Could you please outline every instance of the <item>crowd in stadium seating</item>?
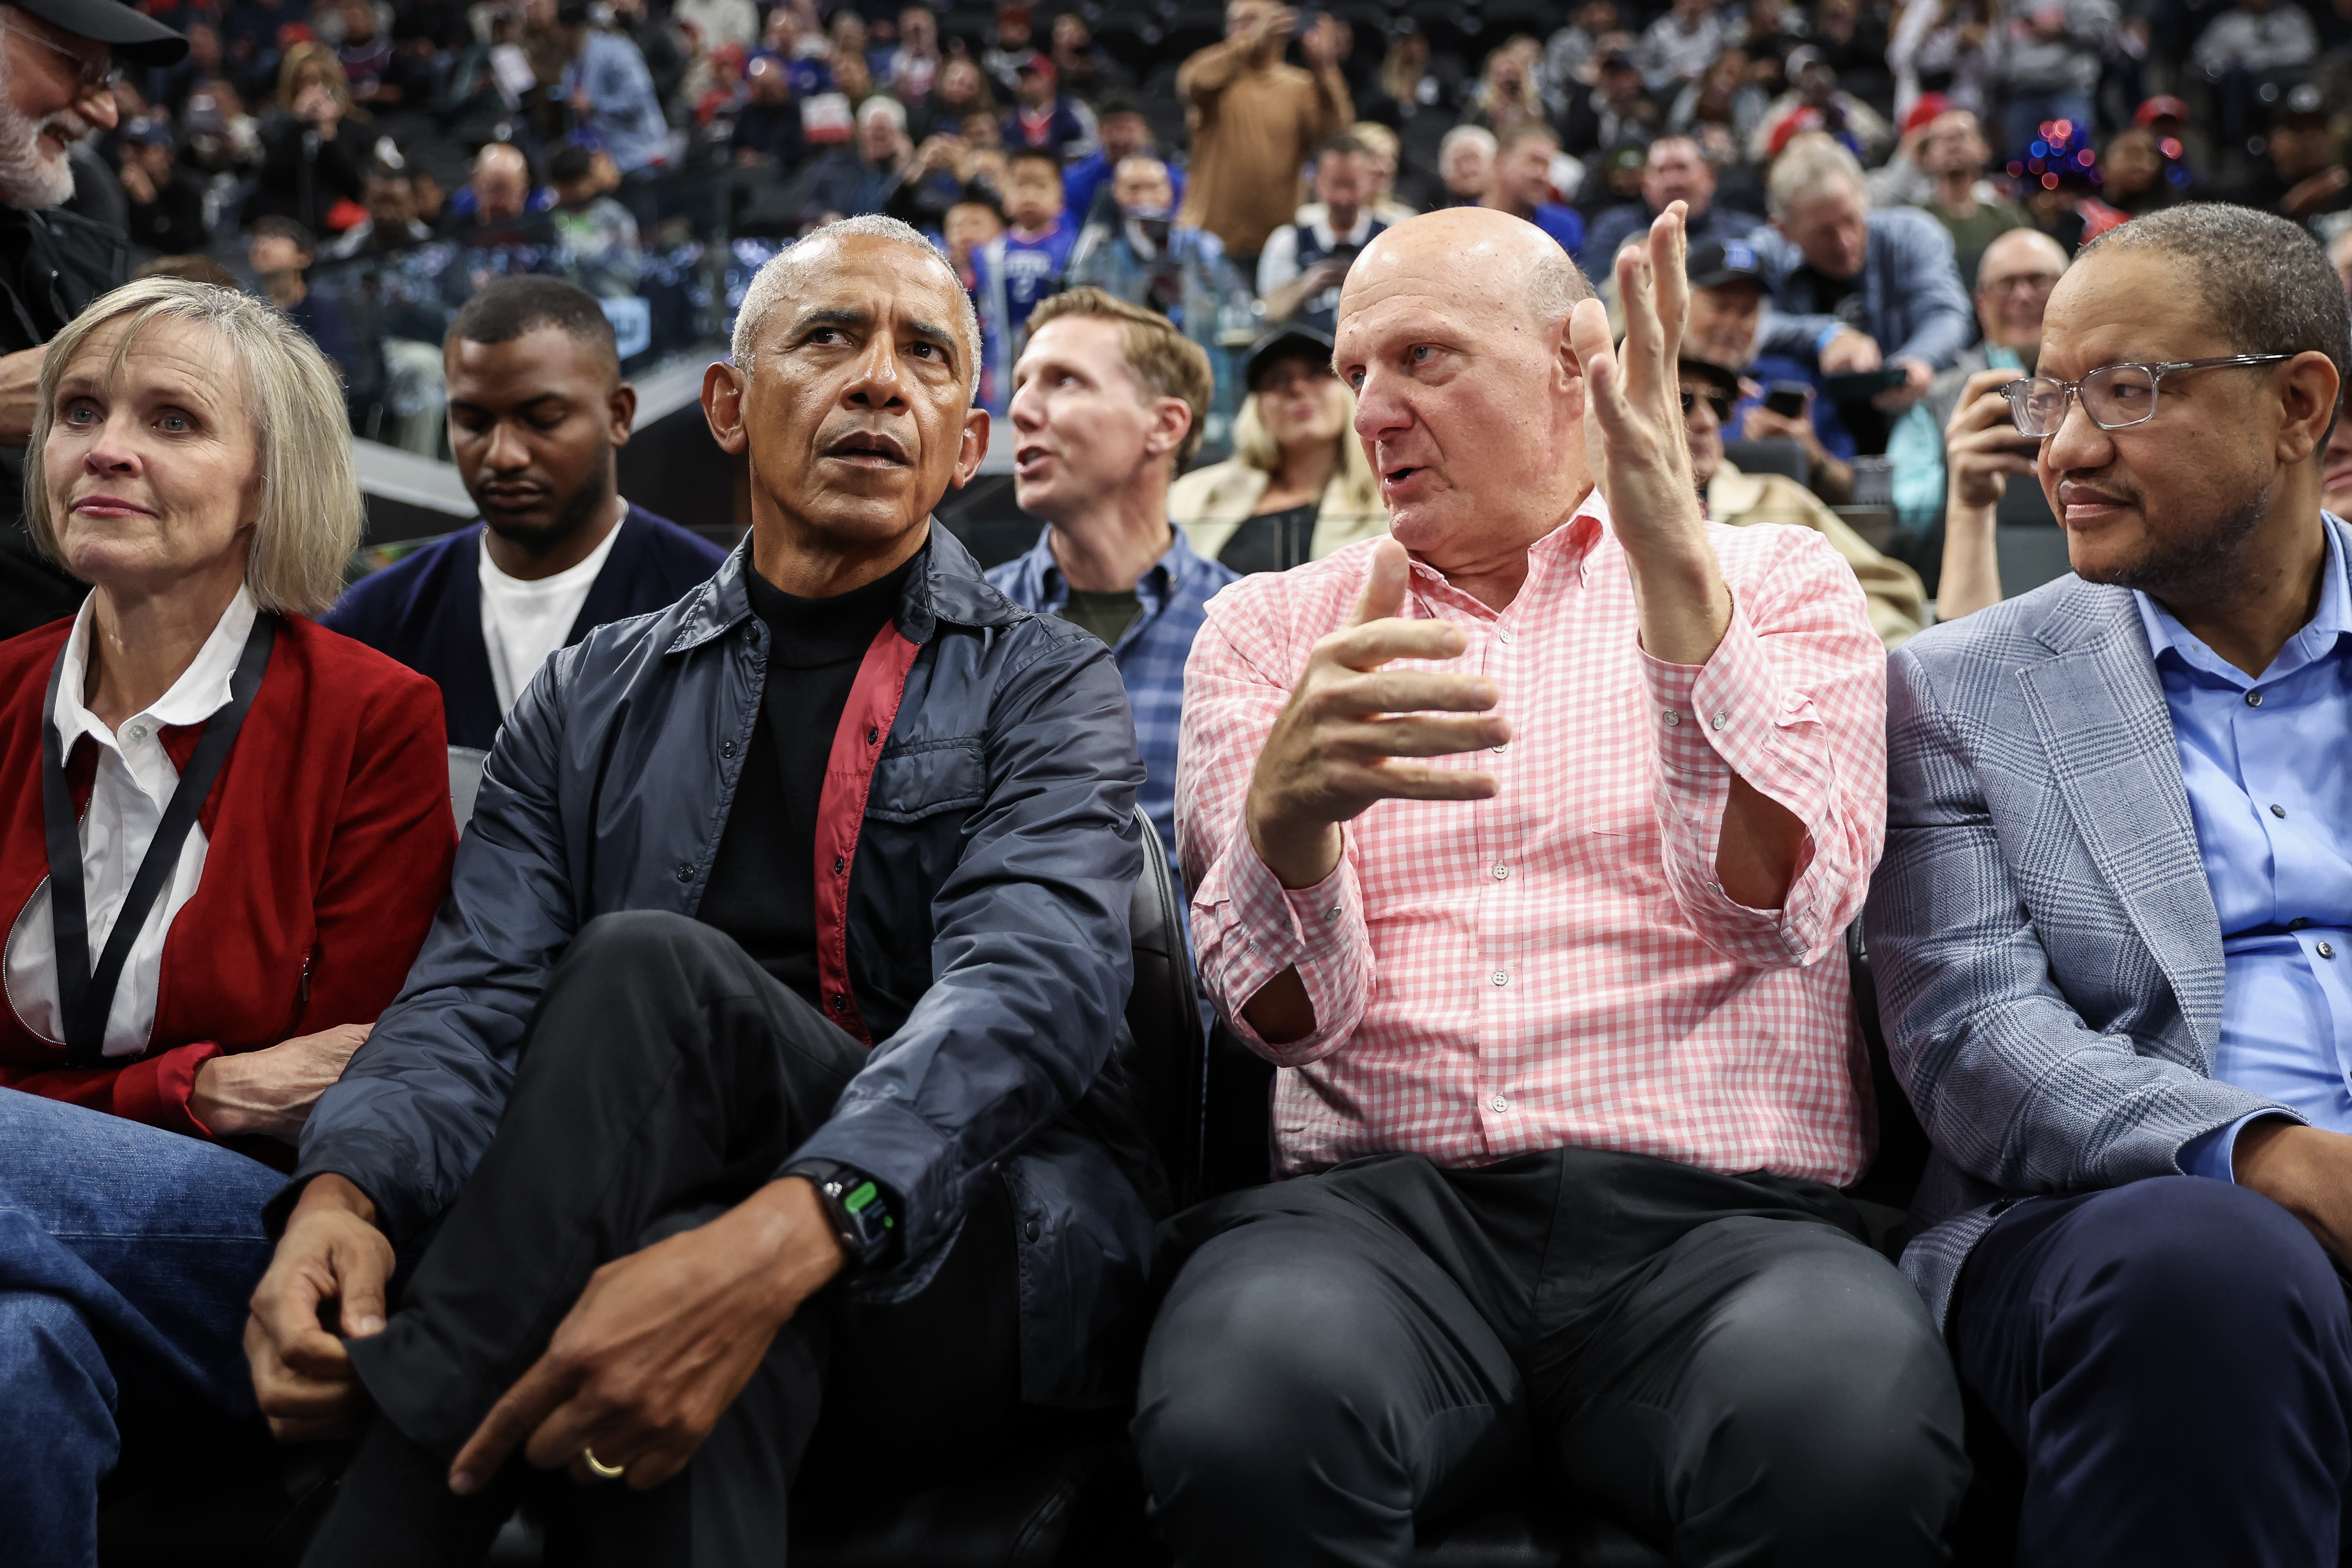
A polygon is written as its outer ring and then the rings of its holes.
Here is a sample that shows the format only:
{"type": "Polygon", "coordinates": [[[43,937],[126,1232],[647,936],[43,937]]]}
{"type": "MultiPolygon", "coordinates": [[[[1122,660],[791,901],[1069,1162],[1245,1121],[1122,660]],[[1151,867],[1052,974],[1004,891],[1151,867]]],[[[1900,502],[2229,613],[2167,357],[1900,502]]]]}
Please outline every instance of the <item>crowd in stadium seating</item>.
{"type": "Polygon", "coordinates": [[[475,1563],[528,1514],[551,1563],[772,1562],[814,1514],[935,1528],[909,1497],[1055,1441],[1113,1447],[1127,1489],[1074,1512],[1181,1563],[1409,1563],[1432,1521],[1532,1484],[1676,1562],[1946,1563],[1995,1451],[2019,1473],[1993,1557],[2044,1564],[2333,1562],[2352,1493],[2352,436],[2338,420],[2352,350],[2352,6],[1949,1],[1469,6],[871,15],[730,0],[159,11],[189,45],[104,0],[26,0],[0,15],[0,450],[23,449],[23,561],[63,603],[11,597],[0,642],[0,1557],[85,1565],[121,1552],[105,1521],[177,1448],[310,1443],[331,1486],[152,1507],[170,1529],[262,1526],[318,1565],[475,1563]],[[749,522],[730,552],[621,494],[635,357],[725,328],[700,402],[749,522]],[[353,430],[449,457],[481,520],[363,574],[353,430]],[[1271,1065],[1264,1138],[1235,1181],[1204,1179],[1206,1067],[1219,1048],[1271,1065]],[[939,515],[995,451],[1035,542],[985,563],[939,515]],[[2003,570],[2021,511],[2058,540],[2073,573],[2028,593],[2003,570]],[[73,219],[41,210],[73,132],[73,219]]]}

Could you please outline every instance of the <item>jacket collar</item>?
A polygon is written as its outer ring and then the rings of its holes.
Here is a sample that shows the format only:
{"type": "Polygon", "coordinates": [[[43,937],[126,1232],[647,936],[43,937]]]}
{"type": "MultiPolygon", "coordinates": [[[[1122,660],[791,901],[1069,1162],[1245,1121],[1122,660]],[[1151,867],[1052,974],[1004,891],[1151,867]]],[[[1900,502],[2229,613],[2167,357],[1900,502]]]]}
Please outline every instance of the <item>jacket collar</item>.
{"type": "MultiPolygon", "coordinates": [[[[894,622],[906,639],[919,646],[929,642],[940,622],[975,627],[1008,626],[1031,616],[987,583],[971,553],[934,516],[929,521],[927,569],[909,578],[894,622]]],[[[677,655],[724,636],[752,616],[745,577],[752,539],[749,531],[713,576],[688,602],[680,626],[666,652],[677,655]]]]}

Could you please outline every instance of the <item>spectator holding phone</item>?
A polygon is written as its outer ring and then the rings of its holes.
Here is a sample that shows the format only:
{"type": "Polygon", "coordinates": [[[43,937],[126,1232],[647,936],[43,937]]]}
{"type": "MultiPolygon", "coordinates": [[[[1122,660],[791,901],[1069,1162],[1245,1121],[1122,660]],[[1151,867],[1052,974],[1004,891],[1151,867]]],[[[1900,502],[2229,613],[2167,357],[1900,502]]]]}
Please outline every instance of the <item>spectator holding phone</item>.
{"type": "Polygon", "coordinates": [[[1350,134],[1342,133],[1327,140],[1318,153],[1313,188],[1323,215],[1308,222],[1295,221],[1273,231],[1260,258],[1255,279],[1267,326],[1294,321],[1327,334],[1332,331],[1340,287],[1350,264],[1370,238],[1389,226],[1374,217],[1368,202],[1372,190],[1370,152],[1350,134]]]}
{"type": "MultiPolygon", "coordinates": [[[[1998,237],[1986,249],[1979,267],[1973,300],[1983,338],[1938,377],[1926,398],[1896,424],[1888,442],[1895,507],[1907,522],[1923,524],[1939,504],[1947,510],[1947,559],[1958,541],[1967,550],[1991,553],[1992,507],[2000,498],[1999,486],[1987,490],[1978,451],[1971,447],[1968,460],[1979,466],[1969,483],[1970,510],[1964,512],[1957,489],[1948,495],[1946,444],[1961,426],[1978,375],[1988,371],[2005,371],[2002,381],[2036,370],[2047,301],[2068,264],[2067,253],[2056,241],[2036,228],[2016,228],[1998,237]]],[[[2018,449],[1999,438],[1995,428],[1990,450],[2018,449]]],[[[1985,604],[2000,598],[1996,584],[1985,604]]],[[[1980,423],[1968,427],[1972,435],[1985,430],[1980,423]]],[[[1958,487],[1961,477],[1954,471],[1949,483],[1958,487]]],[[[1940,592],[1952,593],[1948,579],[1940,592]]]]}
{"type": "Polygon", "coordinates": [[[1749,441],[1786,439],[1798,442],[1807,456],[1809,487],[1830,504],[1844,504],[1853,495],[1853,439],[1838,419],[1834,406],[1815,395],[1818,378],[1809,366],[1780,356],[1759,357],[1757,346],[1766,292],[1760,260],[1752,243],[1738,239],[1696,245],[1687,255],[1686,271],[1691,291],[1683,345],[1685,354],[1742,373],[1742,398],[1731,415],[1730,426],[1749,441]]]}
{"type": "Polygon", "coordinates": [[[1927,395],[1937,373],[1954,363],[1970,336],[1968,300],[1956,270],[1952,237],[1939,223],[1913,208],[1872,208],[1860,163],[1848,150],[1826,134],[1811,132],[1793,137],[1773,165],[1766,186],[1771,226],[1753,237],[1768,273],[1775,315],[1763,328],[1762,349],[1813,361],[1825,377],[1900,368],[1905,377],[1874,399],[1882,410],[1905,409],[1927,395]]]}
{"type": "Polygon", "coordinates": [[[1177,77],[1178,92],[1186,104],[1191,140],[1190,176],[1178,222],[1210,231],[1247,276],[1270,234],[1291,218],[1299,199],[1299,174],[1312,148],[1355,120],[1349,87],[1339,68],[1345,28],[1326,14],[1299,40],[1307,68],[1286,64],[1284,52],[1298,24],[1298,12],[1274,0],[1231,0],[1225,12],[1226,38],[1186,59],[1177,77]]]}

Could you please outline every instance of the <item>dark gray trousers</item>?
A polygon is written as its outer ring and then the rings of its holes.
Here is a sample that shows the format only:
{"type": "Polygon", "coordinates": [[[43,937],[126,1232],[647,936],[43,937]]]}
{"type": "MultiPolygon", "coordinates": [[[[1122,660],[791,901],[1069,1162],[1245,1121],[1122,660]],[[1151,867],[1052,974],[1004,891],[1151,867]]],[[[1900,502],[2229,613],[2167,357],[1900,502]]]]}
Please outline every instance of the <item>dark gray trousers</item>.
{"type": "Polygon", "coordinates": [[[499,1132],[377,1337],[350,1342],[353,1363],[380,1412],[306,1561],[319,1568],[436,1568],[480,1560],[499,1523],[528,1491],[546,1521],[550,1563],[612,1568],[739,1568],[783,1563],[790,1496],[800,1479],[867,1511],[990,1453],[1018,1424],[1018,1280],[1009,1205],[992,1186],[922,1292],[896,1305],[858,1303],[838,1279],[810,1299],[776,1335],[763,1363],[678,1477],[646,1491],[537,1477],[518,1452],[486,1494],[457,1500],[443,1482],[447,1465],[492,1405],[538,1358],[598,1266],[713,1218],[764,1184],[830,1113],[866,1051],[717,931],[678,915],[640,910],[603,916],[583,929],[551,978],[499,1132]]]}
{"type": "Polygon", "coordinates": [[[1183,1564],[1390,1566],[1411,1563],[1415,1523],[1509,1487],[1560,1486],[1659,1542],[1682,1564],[1885,1568],[1939,1563],[1967,1482],[1960,1399],[1947,1352],[1916,1289],[1865,1242],[1853,1206],[1833,1188],[1764,1175],[1725,1176],[1642,1156],[1570,1148],[1472,1170],[1440,1170],[1417,1156],[1378,1156],[1211,1202],[1169,1223],[1167,1242],[1182,1264],[1150,1333],[1134,1428],[1155,1510],[1183,1564]]]}

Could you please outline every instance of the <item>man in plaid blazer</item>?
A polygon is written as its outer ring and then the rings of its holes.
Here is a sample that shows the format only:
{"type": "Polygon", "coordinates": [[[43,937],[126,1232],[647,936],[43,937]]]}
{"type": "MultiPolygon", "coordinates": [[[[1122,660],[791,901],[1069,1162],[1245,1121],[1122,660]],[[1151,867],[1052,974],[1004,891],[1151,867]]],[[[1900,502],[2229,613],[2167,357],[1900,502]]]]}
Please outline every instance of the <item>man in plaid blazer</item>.
{"type": "Polygon", "coordinates": [[[2031,466],[2065,525],[2075,576],[1919,636],[1889,658],[1889,833],[1865,918],[1893,1061],[1935,1145],[1905,1264],[1947,1331],[1962,1378],[2027,1459],[2021,1564],[2334,1564],[2352,1461],[2352,1322],[2336,1264],[2352,1253],[2352,533],[2319,507],[2321,455],[2337,407],[2348,346],[2346,297],[2317,247],[2289,223],[2243,209],[2193,205],[2135,221],[2087,247],[2051,299],[2037,377],[2011,384],[2019,429],[2043,439],[2031,466]]]}

